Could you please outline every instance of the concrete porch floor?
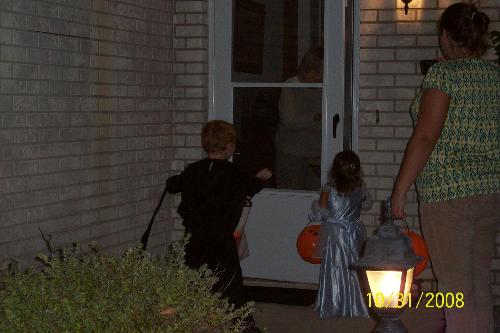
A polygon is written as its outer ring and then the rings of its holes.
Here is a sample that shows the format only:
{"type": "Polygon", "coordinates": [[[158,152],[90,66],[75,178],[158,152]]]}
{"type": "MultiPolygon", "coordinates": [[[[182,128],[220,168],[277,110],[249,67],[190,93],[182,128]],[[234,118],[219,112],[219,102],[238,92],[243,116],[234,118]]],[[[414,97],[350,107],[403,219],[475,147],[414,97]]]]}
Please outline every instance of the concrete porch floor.
{"type": "MultiPolygon", "coordinates": [[[[359,333],[368,333],[372,331],[375,326],[376,321],[370,318],[352,318],[330,319],[320,319],[316,312],[313,311],[313,305],[301,306],[271,303],[255,302],[253,315],[258,327],[269,333],[332,333],[336,332],[359,333]]],[[[440,309],[419,307],[418,309],[414,308],[406,308],[401,318],[409,333],[440,333],[444,332],[444,315],[440,309]]],[[[251,286],[276,287],[308,289],[317,290],[317,284],[307,284],[246,278],[244,284],[251,286]]]]}
{"type": "MultiPolygon", "coordinates": [[[[375,325],[374,319],[357,318],[325,319],[321,320],[313,310],[313,306],[301,306],[285,305],[269,303],[255,303],[254,317],[258,327],[265,330],[269,333],[327,333],[337,332],[360,333],[367,333],[372,331],[375,325]]],[[[444,321],[442,313],[440,309],[411,308],[413,309],[406,309],[402,317],[403,323],[410,333],[439,333],[443,332],[444,321]]]]}

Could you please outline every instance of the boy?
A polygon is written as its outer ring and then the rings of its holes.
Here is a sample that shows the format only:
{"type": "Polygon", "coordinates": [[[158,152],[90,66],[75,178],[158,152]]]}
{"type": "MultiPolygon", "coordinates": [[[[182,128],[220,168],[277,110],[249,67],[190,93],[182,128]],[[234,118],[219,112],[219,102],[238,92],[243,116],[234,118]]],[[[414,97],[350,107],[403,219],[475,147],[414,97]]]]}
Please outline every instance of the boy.
{"type": "MultiPolygon", "coordinates": [[[[197,269],[205,263],[217,275],[218,281],[214,287],[216,291],[222,292],[222,297],[226,297],[238,308],[246,304],[243,292],[243,284],[242,273],[235,241],[233,233],[239,221],[246,196],[252,196],[261,190],[264,181],[268,180],[273,175],[269,169],[260,170],[254,177],[246,177],[240,174],[236,167],[228,159],[234,154],[236,133],[233,125],[221,120],[214,120],[209,122],[202,128],[202,147],[208,153],[208,157],[187,166],[181,174],[172,177],[167,180],[167,189],[169,193],[181,193],[181,202],[178,208],[178,213],[182,217],[186,232],[192,235],[186,247],[186,263],[189,267],[197,269]]],[[[249,324],[253,326],[253,318],[248,318],[249,324]]]]}

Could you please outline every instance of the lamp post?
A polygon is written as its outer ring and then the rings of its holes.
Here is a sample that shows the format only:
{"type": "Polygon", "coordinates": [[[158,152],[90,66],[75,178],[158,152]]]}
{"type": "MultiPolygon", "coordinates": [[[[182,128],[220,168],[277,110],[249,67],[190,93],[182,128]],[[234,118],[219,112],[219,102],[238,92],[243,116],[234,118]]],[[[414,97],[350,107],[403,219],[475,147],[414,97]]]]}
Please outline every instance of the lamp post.
{"type": "Polygon", "coordinates": [[[410,289],[412,283],[414,267],[422,258],[415,255],[411,247],[411,242],[408,236],[402,234],[398,227],[393,223],[389,197],[386,207],[385,221],[376,234],[369,238],[366,243],[364,254],[353,266],[362,269],[366,275],[369,287],[368,300],[369,307],[373,309],[379,319],[373,333],[406,333],[407,331],[400,319],[406,305],[411,298],[410,289]]]}

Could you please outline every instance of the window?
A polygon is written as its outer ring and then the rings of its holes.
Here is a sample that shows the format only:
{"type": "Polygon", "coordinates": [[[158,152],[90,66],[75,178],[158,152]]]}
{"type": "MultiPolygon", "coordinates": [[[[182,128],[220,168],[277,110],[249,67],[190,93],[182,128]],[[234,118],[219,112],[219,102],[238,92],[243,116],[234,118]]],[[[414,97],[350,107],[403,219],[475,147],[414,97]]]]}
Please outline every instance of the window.
{"type": "Polygon", "coordinates": [[[357,14],[354,4],[333,0],[213,0],[210,4],[210,118],[233,122],[237,131],[237,150],[233,160],[243,171],[254,173],[264,167],[272,168],[275,176],[269,186],[277,189],[318,191],[321,183],[326,182],[331,161],[336,152],[346,148],[355,148],[356,141],[357,89],[354,81],[357,64],[355,29],[354,21],[357,14]]]}

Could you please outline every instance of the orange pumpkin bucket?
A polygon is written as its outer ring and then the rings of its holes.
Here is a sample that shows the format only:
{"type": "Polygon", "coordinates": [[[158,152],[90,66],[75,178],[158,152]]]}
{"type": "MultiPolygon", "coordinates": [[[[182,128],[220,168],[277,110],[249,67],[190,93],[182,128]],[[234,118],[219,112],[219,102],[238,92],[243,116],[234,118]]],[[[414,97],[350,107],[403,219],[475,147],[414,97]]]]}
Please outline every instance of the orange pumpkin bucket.
{"type": "Polygon", "coordinates": [[[419,275],[424,271],[427,266],[429,260],[429,256],[426,244],[423,238],[417,233],[411,230],[410,229],[408,224],[406,218],[403,219],[406,229],[406,231],[401,232],[409,237],[411,241],[411,245],[413,250],[416,255],[424,258],[415,266],[413,276],[415,277],[419,275]]]}
{"type": "Polygon", "coordinates": [[[425,241],[419,234],[407,228],[408,229],[402,233],[406,235],[411,239],[412,248],[415,254],[423,258],[416,266],[414,270],[414,277],[418,276],[424,271],[427,266],[429,260],[429,256],[425,241]]]}
{"type": "Polygon", "coordinates": [[[319,224],[306,225],[306,226],[297,237],[296,245],[298,253],[303,260],[312,264],[321,264],[321,258],[315,257],[314,255],[316,251],[316,246],[318,246],[319,240],[319,236],[318,238],[320,228],[319,224]]]}

